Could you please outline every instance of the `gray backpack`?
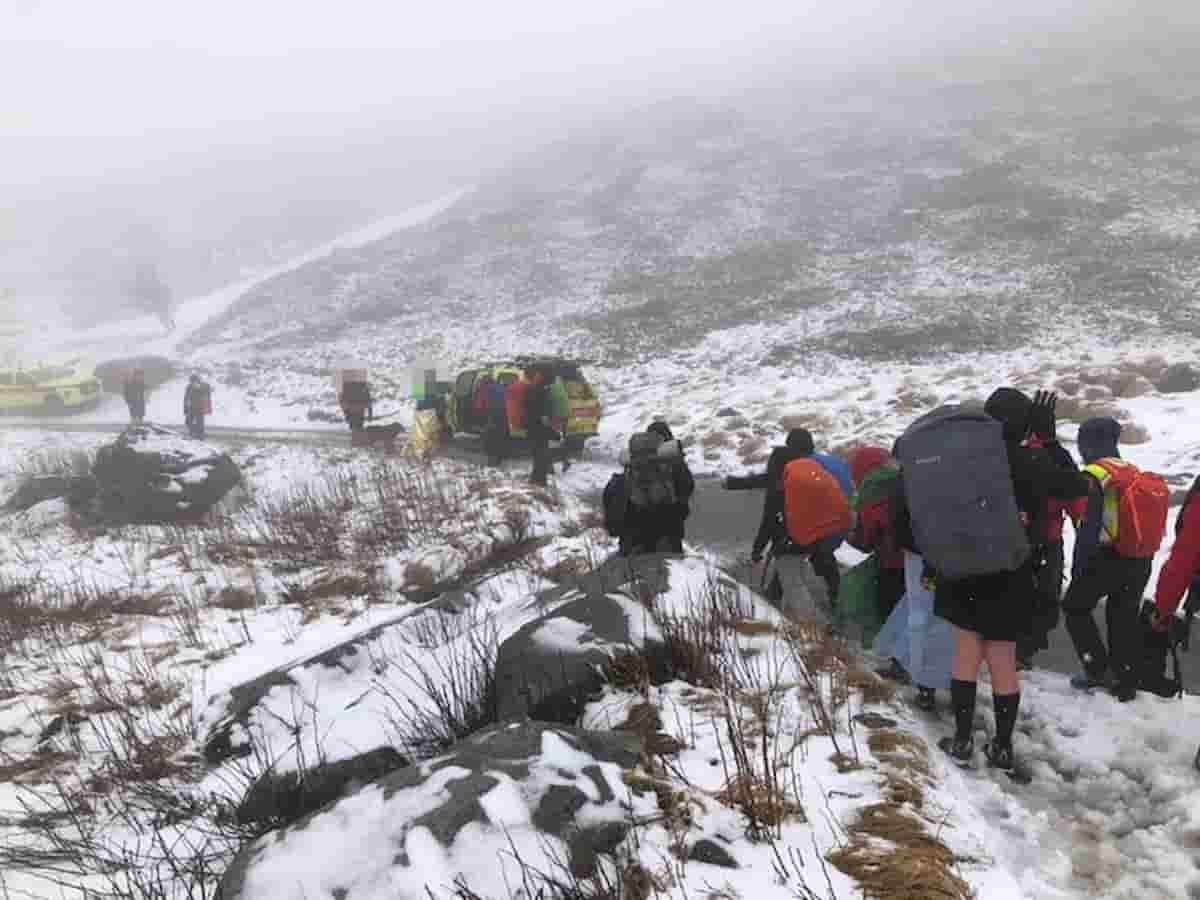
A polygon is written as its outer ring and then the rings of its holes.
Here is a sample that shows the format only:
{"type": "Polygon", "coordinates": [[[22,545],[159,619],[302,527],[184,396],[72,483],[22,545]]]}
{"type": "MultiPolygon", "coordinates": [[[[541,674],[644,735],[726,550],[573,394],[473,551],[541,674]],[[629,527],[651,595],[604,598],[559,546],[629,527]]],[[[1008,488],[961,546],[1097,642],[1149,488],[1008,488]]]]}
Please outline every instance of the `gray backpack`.
{"type": "Polygon", "coordinates": [[[625,484],[629,503],[643,509],[674,505],[678,503],[674,474],[674,460],[660,454],[659,450],[664,441],[660,436],[651,432],[644,432],[631,435],[628,452],[629,458],[625,473],[625,484]]]}
{"type": "Polygon", "coordinates": [[[902,466],[903,484],[916,547],[939,574],[952,580],[1020,568],[1032,552],[1017,506],[1001,423],[977,408],[944,405],[913,422],[895,443],[894,454],[902,466]]]}

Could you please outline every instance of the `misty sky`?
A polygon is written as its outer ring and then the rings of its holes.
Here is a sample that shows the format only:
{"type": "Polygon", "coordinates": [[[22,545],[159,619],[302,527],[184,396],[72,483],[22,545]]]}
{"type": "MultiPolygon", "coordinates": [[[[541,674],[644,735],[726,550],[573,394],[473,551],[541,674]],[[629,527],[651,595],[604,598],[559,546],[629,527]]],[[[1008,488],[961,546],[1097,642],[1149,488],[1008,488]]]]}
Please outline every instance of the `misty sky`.
{"type": "Polygon", "coordinates": [[[0,281],[26,293],[92,306],[123,296],[132,262],[154,262],[177,291],[201,290],[249,266],[298,251],[345,229],[479,179],[513,158],[580,126],[665,97],[722,98],[768,84],[800,110],[805,102],[790,85],[864,67],[886,82],[893,61],[924,61],[966,49],[1053,40],[1060,29],[1090,38],[1103,23],[1119,38],[1142,27],[1163,29],[1163,15],[1197,15],[1197,0],[703,0],[210,0],[0,0],[0,281]]]}
{"type": "Polygon", "coordinates": [[[882,47],[903,48],[952,36],[1096,13],[1097,0],[764,0],[504,0],[369,1],[365,0],[207,0],[201,4],[148,0],[0,0],[0,132],[7,146],[1,177],[10,183],[62,172],[91,174],[170,159],[173,154],[357,132],[382,122],[418,130],[436,130],[438,118],[477,117],[503,119],[516,113],[641,98],[662,90],[708,90],[790,52],[810,60],[868,58],[882,47]]]}

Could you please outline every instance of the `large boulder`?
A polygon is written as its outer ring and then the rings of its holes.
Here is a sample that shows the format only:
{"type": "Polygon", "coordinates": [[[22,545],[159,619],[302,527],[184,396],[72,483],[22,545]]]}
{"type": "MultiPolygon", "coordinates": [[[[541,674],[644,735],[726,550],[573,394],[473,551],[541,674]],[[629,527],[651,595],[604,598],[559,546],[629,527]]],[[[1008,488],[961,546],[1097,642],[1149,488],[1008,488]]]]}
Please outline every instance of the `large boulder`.
{"type": "Polygon", "coordinates": [[[28,510],[35,506],[48,500],[65,498],[73,508],[90,502],[95,497],[96,487],[93,477],[85,475],[48,475],[30,477],[22,481],[3,506],[6,511],[17,512],[28,510]]]}
{"type": "Polygon", "coordinates": [[[591,696],[604,686],[606,665],[618,654],[636,652],[652,662],[662,661],[666,650],[652,618],[649,602],[669,588],[668,556],[657,555],[631,558],[613,558],[574,584],[547,592],[544,601],[551,612],[519,629],[499,646],[496,670],[497,712],[500,719],[523,716],[563,724],[575,724],[591,696]]]}
{"type": "Polygon", "coordinates": [[[166,429],[151,425],[129,427],[117,440],[98,450],[92,470],[97,488],[93,511],[99,519],[115,522],[170,522],[191,520],[204,515],[242,480],[240,469],[229,456],[204,443],[186,438],[166,429]]]}
{"type": "Polygon", "coordinates": [[[346,759],[318,764],[304,771],[267,772],[255,780],[238,806],[235,814],[239,824],[279,826],[292,824],[334,801],[345,794],[409,764],[407,759],[392,747],[380,747],[346,759]]]}
{"type": "Polygon", "coordinates": [[[541,879],[588,878],[604,855],[616,853],[624,841],[631,821],[658,814],[654,793],[630,794],[623,776],[641,762],[641,741],[629,733],[592,732],[526,721],[499,725],[467,739],[439,758],[392,772],[286,829],[267,835],[239,851],[217,889],[220,900],[244,900],[270,895],[286,884],[290,896],[335,897],[344,900],[380,896],[381,889],[397,900],[422,900],[461,888],[492,897],[504,883],[549,888],[541,879]]]}
{"type": "Polygon", "coordinates": [[[1200,375],[1194,367],[1185,363],[1177,363],[1166,368],[1156,385],[1159,391],[1163,393],[1181,393],[1194,391],[1200,388],[1200,375]]]}

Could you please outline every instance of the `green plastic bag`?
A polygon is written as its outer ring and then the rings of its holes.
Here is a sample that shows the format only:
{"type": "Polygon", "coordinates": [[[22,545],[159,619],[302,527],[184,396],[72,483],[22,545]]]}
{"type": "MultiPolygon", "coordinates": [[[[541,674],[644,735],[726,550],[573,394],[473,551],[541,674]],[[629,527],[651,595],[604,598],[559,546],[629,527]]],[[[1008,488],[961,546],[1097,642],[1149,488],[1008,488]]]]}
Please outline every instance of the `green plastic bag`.
{"type": "Polygon", "coordinates": [[[841,578],[836,607],[837,617],[841,624],[858,624],[863,630],[862,639],[865,647],[871,646],[877,633],[883,625],[884,619],[879,610],[877,600],[879,577],[879,562],[876,554],[871,554],[866,559],[843,574],[841,578]]]}

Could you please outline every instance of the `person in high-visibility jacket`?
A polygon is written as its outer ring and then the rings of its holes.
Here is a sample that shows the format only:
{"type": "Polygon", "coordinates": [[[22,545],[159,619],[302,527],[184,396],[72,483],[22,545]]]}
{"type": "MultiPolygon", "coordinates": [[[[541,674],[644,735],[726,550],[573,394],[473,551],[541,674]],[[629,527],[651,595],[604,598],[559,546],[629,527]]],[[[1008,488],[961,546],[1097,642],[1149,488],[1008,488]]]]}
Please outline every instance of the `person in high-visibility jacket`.
{"type": "Polygon", "coordinates": [[[1116,547],[1119,536],[1119,497],[1109,483],[1113,476],[1100,460],[1120,460],[1118,445],[1122,425],[1110,417],[1099,417],[1086,420],[1079,429],[1078,446],[1084,462],[1083,471],[1091,476],[1086,513],[1077,530],[1071,582],[1062,603],[1067,629],[1085,671],[1071,680],[1073,686],[1083,689],[1108,687],[1122,703],[1136,697],[1142,644],[1139,614],[1142,597],[1150,577],[1152,559],[1121,556],[1116,547]],[[1107,648],[1092,614],[1102,597],[1106,597],[1107,648]]]}

